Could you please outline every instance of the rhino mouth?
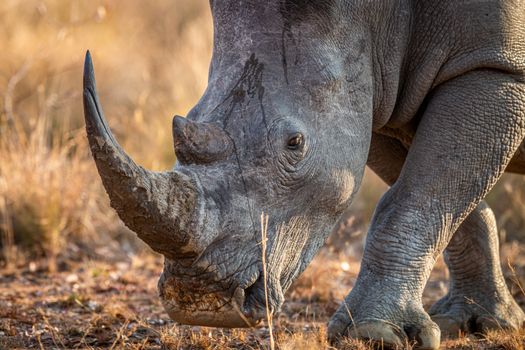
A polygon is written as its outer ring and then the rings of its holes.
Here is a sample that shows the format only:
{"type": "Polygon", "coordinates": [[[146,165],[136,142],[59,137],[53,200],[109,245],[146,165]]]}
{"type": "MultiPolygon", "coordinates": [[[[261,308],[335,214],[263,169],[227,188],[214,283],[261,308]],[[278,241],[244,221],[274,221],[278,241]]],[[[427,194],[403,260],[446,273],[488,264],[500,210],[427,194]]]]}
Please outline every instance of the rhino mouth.
{"type": "Polygon", "coordinates": [[[280,311],[280,308],[283,303],[284,299],[280,284],[276,285],[267,280],[265,284],[265,276],[261,272],[255,282],[245,290],[245,296],[244,306],[245,316],[255,319],[263,319],[280,311]]]}
{"type": "Polygon", "coordinates": [[[178,323],[185,324],[212,327],[235,328],[249,328],[258,325],[262,319],[277,312],[282,304],[284,298],[275,298],[275,295],[282,295],[282,292],[274,293],[275,287],[267,283],[265,288],[263,274],[259,272],[256,277],[246,284],[245,288],[237,287],[232,291],[210,291],[199,293],[200,286],[192,285],[191,281],[181,279],[174,276],[166,278],[161,277],[159,284],[159,291],[163,306],[171,318],[178,323]]]}
{"type": "Polygon", "coordinates": [[[243,289],[237,288],[232,297],[225,297],[219,294],[211,293],[196,301],[194,298],[190,306],[181,304],[181,302],[168,293],[161,296],[162,303],[166,311],[173,320],[182,324],[212,327],[237,328],[247,328],[256,326],[262,318],[252,317],[252,313],[247,313],[243,306],[245,298],[245,293],[243,289]]]}

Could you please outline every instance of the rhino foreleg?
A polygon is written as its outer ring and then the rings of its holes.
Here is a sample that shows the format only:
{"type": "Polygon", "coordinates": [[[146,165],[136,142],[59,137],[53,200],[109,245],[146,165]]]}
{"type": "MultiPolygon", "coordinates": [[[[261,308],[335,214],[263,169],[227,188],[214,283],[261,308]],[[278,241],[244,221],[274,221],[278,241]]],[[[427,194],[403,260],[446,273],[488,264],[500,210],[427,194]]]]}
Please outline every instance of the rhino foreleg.
{"type": "MultiPolygon", "coordinates": [[[[439,326],[443,337],[452,338],[461,333],[477,333],[486,331],[490,329],[510,328],[515,329],[521,326],[525,320],[525,315],[512,296],[504,280],[500,262],[498,238],[496,220],[492,211],[483,200],[462,223],[454,234],[444,254],[450,273],[450,284],[448,294],[433,305],[429,312],[432,318],[439,326]]],[[[398,141],[390,137],[378,134],[373,134],[368,164],[370,168],[390,186],[396,182],[400,174],[407,155],[407,149],[398,141]]]]}
{"type": "Polygon", "coordinates": [[[438,349],[440,340],[440,330],[423,309],[421,298],[424,286],[437,257],[443,251],[462,222],[478,205],[500,176],[525,135],[525,87],[518,79],[498,71],[485,70],[471,72],[447,82],[436,89],[425,112],[398,179],[382,199],[376,210],[369,233],[360,273],[356,285],[329,324],[329,333],[332,339],[342,334],[377,340],[387,344],[403,346],[406,341],[416,341],[418,348],[438,349]]]}

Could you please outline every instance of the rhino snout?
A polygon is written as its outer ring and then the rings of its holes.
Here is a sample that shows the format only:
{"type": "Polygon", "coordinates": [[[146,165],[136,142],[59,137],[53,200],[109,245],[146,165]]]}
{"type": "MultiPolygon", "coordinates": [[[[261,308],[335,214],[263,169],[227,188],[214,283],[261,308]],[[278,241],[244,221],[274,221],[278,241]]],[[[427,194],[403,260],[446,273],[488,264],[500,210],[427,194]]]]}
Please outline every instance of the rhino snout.
{"type": "Polygon", "coordinates": [[[163,305],[170,318],[179,323],[184,324],[212,327],[245,328],[256,326],[265,315],[259,308],[246,309],[247,291],[251,290],[252,286],[245,289],[238,287],[233,290],[222,290],[220,286],[205,282],[202,278],[186,276],[182,277],[163,273],[158,283],[159,294],[163,305]]]}

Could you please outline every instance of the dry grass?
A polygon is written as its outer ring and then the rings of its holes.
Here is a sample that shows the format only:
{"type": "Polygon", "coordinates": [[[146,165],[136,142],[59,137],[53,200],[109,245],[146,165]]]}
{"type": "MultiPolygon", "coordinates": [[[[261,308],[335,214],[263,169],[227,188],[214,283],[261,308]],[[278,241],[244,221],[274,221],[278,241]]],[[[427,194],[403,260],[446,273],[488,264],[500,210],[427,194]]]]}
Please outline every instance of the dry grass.
{"type": "MultiPolygon", "coordinates": [[[[98,237],[98,233],[102,228],[111,230],[118,226],[115,216],[108,209],[107,201],[102,197],[99,183],[91,180],[97,175],[92,163],[84,159],[86,144],[84,135],[77,133],[60,135],[51,139],[49,119],[45,114],[37,118],[31,131],[27,133],[7,133],[0,140],[0,206],[2,239],[3,255],[11,263],[19,258],[15,247],[21,247],[39,254],[45,254],[49,260],[52,269],[57,254],[65,249],[68,240],[92,245],[98,237]],[[14,134],[25,138],[13,137],[14,134]]],[[[11,130],[21,126],[15,121],[11,130]]]]}
{"type": "Polygon", "coordinates": [[[55,257],[67,249],[66,243],[77,242],[87,249],[96,241],[106,241],[125,231],[108,204],[89,153],[82,127],[81,78],[83,54],[88,47],[92,49],[98,69],[102,101],[112,101],[104,104],[112,126],[123,145],[141,164],[156,169],[170,167],[174,160],[169,124],[174,113],[184,114],[198,98],[206,83],[206,72],[210,54],[211,20],[204,1],[159,1],[144,7],[140,1],[112,2],[74,1],[23,1],[5,0],[0,5],[0,40],[4,54],[0,58],[0,244],[4,261],[12,262],[23,260],[23,255],[17,253],[18,248],[46,255],[50,260],[49,266],[53,269],[55,257]],[[164,16],[165,11],[172,15],[164,16]]]}
{"type": "MultiPolygon", "coordinates": [[[[2,0],[0,4],[0,176],[0,281],[0,348],[40,348],[221,349],[226,348],[267,349],[273,337],[277,349],[327,349],[326,322],[353,284],[357,275],[363,235],[377,200],[387,187],[368,171],[364,185],[342,227],[290,291],[281,315],[275,318],[272,338],[268,328],[229,331],[177,326],[168,321],[156,297],[156,280],[162,263],[156,255],[136,254],[139,244],[118,220],[110,208],[89,152],[83,130],[81,95],[82,60],[85,51],[90,48],[94,56],[101,98],[110,124],[121,144],[141,164],[155,170],[169,168],[174,161],[169,125],[174,114],[185,115],[198,99],[205,88],[212,41],[211,19],[206,0],[157,0],[146,4],[139,0],[114,1],[110,0],[2,0]]],[[[519,243],[525,230],[525,181],[523,177],[508,175],[488,197],[498,216],[503,241],[508,242],[502,250],[502,261],[509,261],[515,270],[505,269],[512,291],[522,306],[525,299],[520,287],[525,281],[525,245],[519,243]]],[[[482,339],[466,338],[443,345],[455,349],[522,349],[525,335],[521,332],[493,332],[482,339]]],[[[447,275],[444,263],[439,262],[425,292],[424,303],[428,305],[445,293],[447,275]]],[[[349,341],[341,346],[350,349],[367,349],[367,343],[349,341]]]]}
{"type": "Polygon", "coordinates": [[[267,245],[267,234],[268,222],[269,216],[262,213],[260,218],[261,232],[261,257],[263,274],[264,288],[265,301],[266,317],[266,322],[268,326],[269,333],[270,349],[273,350],[275,349],[275,342],[273,334],[273,310],[270,310],[268,295],[268,289],[267,282],[268,284],[267,265],[266,259],[267,245]]]}

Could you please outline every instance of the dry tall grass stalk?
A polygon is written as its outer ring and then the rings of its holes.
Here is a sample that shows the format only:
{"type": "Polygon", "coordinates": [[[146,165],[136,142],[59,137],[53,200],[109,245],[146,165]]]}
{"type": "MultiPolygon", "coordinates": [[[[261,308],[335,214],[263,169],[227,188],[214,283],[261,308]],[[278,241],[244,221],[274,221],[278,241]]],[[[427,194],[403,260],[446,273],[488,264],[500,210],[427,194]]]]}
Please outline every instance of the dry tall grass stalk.
{"type": "Polygon", "coordinates": [[[268,276],[267,275],[266,256],[267,246],[267,238],[268,220],[269,218],[267,214],[261,213],[261,219],[260,217],[261,225],[261,232],[262,260],[263,278],[264,284],[265,302],[266,316],[269,330],[270,344],[270,349],[273,350],[275,349],[275,342],[273,334],[273,325],[272,310],[270,310],[269,303],[268,295],[267,280],[268,276]]]}
{"type": "MultiPolygon", "coordinates": [[[[16,259],[17,251],[14,238],[14,233],[12,225],[11,216],[7,203],[6,198],[0,198],[0,238],[1,256],[5,259],[7,267],[13,267],[15,259],[16,259]]],[[[0,189],[8,187],[0,176],[0,189]]]]}
{"type": "Polygon", "coordinates": [[[513,264],[512,264],[510,259],[507,260],[507,265],[511,273],[511,280],[519,289],[522,294],[522,296],[525,296],[525,291],[520,281],[519,277],[513,264]]]}

